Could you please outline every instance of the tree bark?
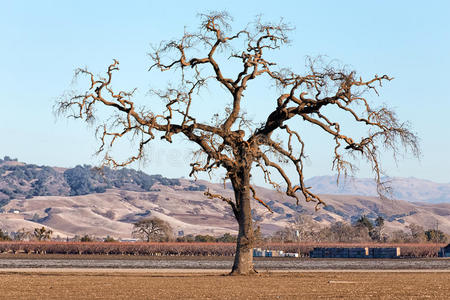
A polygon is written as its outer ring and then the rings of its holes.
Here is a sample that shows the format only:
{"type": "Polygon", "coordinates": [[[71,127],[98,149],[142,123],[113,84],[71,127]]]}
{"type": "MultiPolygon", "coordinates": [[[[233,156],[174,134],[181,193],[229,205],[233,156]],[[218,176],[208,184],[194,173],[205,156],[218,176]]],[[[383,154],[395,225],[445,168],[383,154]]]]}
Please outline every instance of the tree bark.
{"type": "Polygon", "coordinates": [[[240,172],[236,178],[231,178],[236,200],[237,214],[235,214],[239,227],[239,233],[237,238],[237,242],[235,258],[231,273],[231,275],[249,275],[257,273],[254,268],[253,263],[253,253],[254,235],[252,223],[250,196],[250,170],[246,168],[240,172]]]}

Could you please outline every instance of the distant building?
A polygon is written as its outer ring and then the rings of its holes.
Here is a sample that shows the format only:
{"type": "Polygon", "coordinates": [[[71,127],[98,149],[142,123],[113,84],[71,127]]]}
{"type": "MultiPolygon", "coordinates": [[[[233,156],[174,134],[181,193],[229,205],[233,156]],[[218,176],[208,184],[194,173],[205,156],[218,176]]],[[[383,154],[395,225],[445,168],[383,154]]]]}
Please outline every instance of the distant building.
{"type": "Polygon", "coordinates": [[[366,247],[364,248],[314,248],[314,250],[310,252],[310,257],[313,258],[400,258],[400,247],[390,248],[370,248],[366,247]]]}
{"type": "Polygon", "coordinates": [[[441,248],[438,254],[439,257],[450,257],[450,244],[449,244],[445,247],[441,248]]]}
{"type": "Polygon", "coordinates": [[[284,251],[278,250],[263,250],[260,248],[254,248],[253,251],[253,257],[299,257],[298,253],[285,253],[284,251]]]}
{"type": "Polygon", "coordinates": [[[139,239],[131,238],[122,238],[124,239],[119,239],[120,242],[137,242],[138,240],[139,239]]]}

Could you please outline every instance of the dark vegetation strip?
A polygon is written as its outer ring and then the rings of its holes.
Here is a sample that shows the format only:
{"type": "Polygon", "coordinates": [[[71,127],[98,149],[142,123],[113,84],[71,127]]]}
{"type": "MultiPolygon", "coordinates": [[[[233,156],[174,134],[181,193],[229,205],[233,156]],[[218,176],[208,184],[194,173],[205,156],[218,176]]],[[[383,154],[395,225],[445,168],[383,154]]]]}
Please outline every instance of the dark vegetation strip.
{"type": "MultiPolygon", "coordinates": [[[[127,255],[166,256],[233,256],[235,253],[235,243],[187,243],[173,242],[153,243],[131,242],[114,242],[110,243],[98,242],[25,242],[8,241],[6,242],[0,242],[0,253],[30,253],[53,254],[80,254],[127,255]]],[[[264,249],[279,250],[292,253],[299,253],[301,257],[308,257],[310,252],[315,247],[401,247],[401,257],[416,258],[436,257],[439,250],[445,244],[387,244],[355,243],[351,244],[335,243],[266,243],[258,246],[264,249]]]]}

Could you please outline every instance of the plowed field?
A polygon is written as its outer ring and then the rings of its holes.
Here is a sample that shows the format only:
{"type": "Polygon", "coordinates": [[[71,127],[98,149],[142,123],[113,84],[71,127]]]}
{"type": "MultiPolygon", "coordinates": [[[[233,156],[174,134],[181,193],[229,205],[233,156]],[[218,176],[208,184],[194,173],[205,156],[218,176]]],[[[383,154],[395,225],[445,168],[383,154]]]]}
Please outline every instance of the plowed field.
{"type": "Polygon", "coordinates": [[[216,272],[193,273],[147,272],[116,272],[112,269],[87,272],[83,271],[75,272],[66,269],[58,272],[1,270],[0,275],[0,299],[7,299],[195,299],[306,299],[329,298],[362,299],[368,298],[395,299],[421,299],[426,298],[447,299],[450,294],[450,272],[446,271],[409,272],[365,271],[308,272],[288,273],[284,272],[266,273],[249,277],[232,277],[216,272]]]}

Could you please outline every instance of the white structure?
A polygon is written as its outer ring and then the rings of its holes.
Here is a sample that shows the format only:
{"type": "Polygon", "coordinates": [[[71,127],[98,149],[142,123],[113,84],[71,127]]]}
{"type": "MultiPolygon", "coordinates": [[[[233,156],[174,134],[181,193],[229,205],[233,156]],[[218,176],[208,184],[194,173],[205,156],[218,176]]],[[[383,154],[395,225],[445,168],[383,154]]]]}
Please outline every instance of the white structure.
{"type": "Polygon", "coordinates": [[[254,248],[253,251],[253,257],[299,257],[298,253],[284,253],[284,251],[280,250],[263,250],[260,248],[254,248]]]}

